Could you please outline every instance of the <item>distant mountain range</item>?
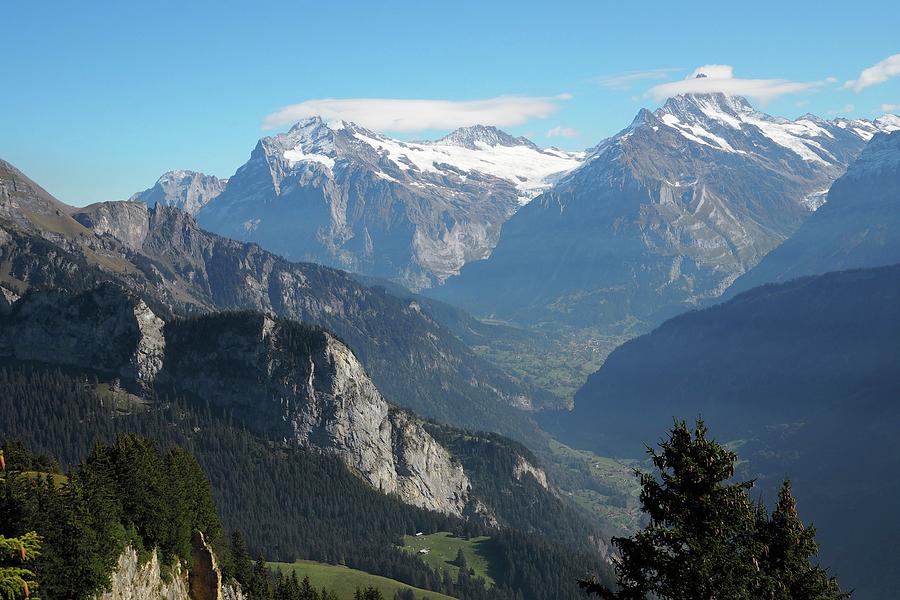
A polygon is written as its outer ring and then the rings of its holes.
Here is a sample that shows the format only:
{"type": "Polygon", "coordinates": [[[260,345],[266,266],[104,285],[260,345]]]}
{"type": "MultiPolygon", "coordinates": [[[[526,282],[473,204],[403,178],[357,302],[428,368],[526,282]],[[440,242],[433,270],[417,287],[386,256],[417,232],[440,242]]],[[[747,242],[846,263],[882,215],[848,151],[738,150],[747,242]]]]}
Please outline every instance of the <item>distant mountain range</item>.
{"type": "Polygon", "coordinates": [[[656,112],[642,110],[628,127],[590,151],[584,163],[522,209],[504,225],[498,244],[488,259],[467,264],[459,274],[429,293],[474,312],[524,323],[555,322],[579,326],[597,325],[608,329],[654,323],[723,293],[730,284],[796,231],[823,200],[825,193],[876,132],[900,129],[900,118],[889,116],[873,121],[823,120],[809,114],[792,121],[757,112],[744,99],[720,94],[675,96],[656,112]]]}
{"type": "Polygon", "coordinates": [[[900,130],[889,134],[876,135],[846,173],[832,185],[827,195],[827,202],[803,223],[797,232],[763,258],[759,264],[737,280],[728,291],[729,296],[766,283],[787,281],[793,278],[852,268],[869,267],[900,263],[900,130]]]}
{"type": "Polygon", "coordinates": [[[203,231],[189,214],[176,208],[159,205],[152,209],[142,202],[109,202],[78,209],[62,204],[8,163],[2,163],[0,173],[0,249],[3,259],[0,275],[1,305],[33,289],[84,291],[111,280],[141,296],[157,315],[190,314],[222,310],[257,310],[328,328],[352,347],[385,397],[424,416],[471,428],[492,430],[537,443],[543,438],[522,408],[538,406],[551,397],[544,391],[519,381],[474,355],[455,335],[432,319],[417,303],[390,295],[383,288],[365,286],[344,272],[309,263],[293,263],[250,244],[244,244],[203,231]]]}
{"type": "Polygon", "coordinates": [[[552,149],[542,150],[526,139],[513,137],[493,127],[475,126],[460,129],[434,142],[401,142],[347,122],[326,123],[316,117],[296,124],[289,132],[260,140],[247,163],[240,167],[214,202],[208,202],[196,213],[200,225],[212,231],[242,241],[254,242],[292,260],[306,260],[391,279],[417,290],[440,283],[468,261],[486,258],[497,241],[501,226],[517,209],[567,171],[580,164],[580,155],[552,149]]]}

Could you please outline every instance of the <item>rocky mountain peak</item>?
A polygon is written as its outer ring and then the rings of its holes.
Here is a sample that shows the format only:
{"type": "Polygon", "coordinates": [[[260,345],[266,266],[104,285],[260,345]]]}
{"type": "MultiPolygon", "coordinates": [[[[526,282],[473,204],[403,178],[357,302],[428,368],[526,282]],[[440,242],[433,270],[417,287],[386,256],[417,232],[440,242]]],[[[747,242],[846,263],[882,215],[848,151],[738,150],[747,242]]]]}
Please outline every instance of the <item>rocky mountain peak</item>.
{"type": "Polygon", "coordinates": [[[224,191],[228,180],[190,170],[173,170],[163,174],[151,188],[135,194],[129,200],[133,202],[142,202],[151,207],[158,205],[177,207],[194,214],[224,191]]]}
{"type": "Polygon", "coordinates": [[[742,114],[755,112],[752,106],[744,97],[731,95],[720,92],[697,94],[684,94],[669,98],[656,115],[669,114],[677,116],[714,118],[722,114],[737,117],[742,114]]]}
{"type": "Polygon", "coordinates": [[[517,146],[525,146],[535,149],[539,149],[533,142],[523,137],[515,137],[493,126],[474,125],[459,128],[447,135],[437,140],[434,144],[457,146],[475,150],[481,149],[485,146],[491,147],[500,146],[512,147],[517,146]]]}
{"type": "Polygon", "coordinates": [[[887,172],[895,176],[900,169],[900,129],[889,133],[878,133],[874,135],[856,161],[849,166],[845,178],[858,178],[887,172]]]}

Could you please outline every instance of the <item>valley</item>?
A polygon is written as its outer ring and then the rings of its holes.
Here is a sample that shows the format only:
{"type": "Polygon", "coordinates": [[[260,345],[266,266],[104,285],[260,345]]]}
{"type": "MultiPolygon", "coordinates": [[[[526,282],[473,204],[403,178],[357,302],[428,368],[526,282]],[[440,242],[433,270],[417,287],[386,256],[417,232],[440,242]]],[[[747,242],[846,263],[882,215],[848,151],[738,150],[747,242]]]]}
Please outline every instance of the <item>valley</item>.
{"type": "MultiPolygon", "coordinates": [[[[900,54],[842,81],[828,71],[802,81],[737,76],[729,64],[593,75],[584,62],[617,29],[598,12],[590,36],[569,40],[550,30],[507,38],[532,12],[525,7],[476,41],[489,6],[448,30],[453,11],[434,17],[440,37],[406,19],[371,15],[372,31],[358,30],[355,9],[321,20],[329,6],[252,16],[224,46],[213,38],[230,14],[203,15],[184,5],[173,19],[134,27],[113,54],[164,65],[162,44],[192,22],[192,66],[167,64],[166,97],[134,79],[106,55],[86,58],[77,43],[71,53],[106,65],[109,97],[93,98],[94,125],[45,111],[27,127],[5,117],[0,163],[0,596],[5,600],[584,600],[849,599],[882,600],[900,589],[896,471],[900,463],[900,116],[900,105],[871,100],[870,87],[900,83],[900,54]],[[531,60],[516,94],[501,83],[539,49],[549,61],[531,60]],[[507,39],[513,59],[482,50],[495,37],[507,39]],[[209,54],[230,57],[227,71],[209,70],[209,54]],[[841,111],[816,99],[849,97],[841,111]],[[388,38],[396,28],[408,47],[400,52],[388,38]],[[304,35],[271,32],[300,24],[304,35]],[[142,116],[116,114],[132,102],[142,116]],[[306,99],[284,104],[297,87],[306,99]]],[[[3,97],[25,114],[46,82],[3,97]]],[[[634,14],[628,24],[672,38],[658,18],[634,14]]],[[[674,64],[685,57],[641,32],[641,41],[674,64]]],[[[96,81],[67,78],[72,104],[96,81]]]]}

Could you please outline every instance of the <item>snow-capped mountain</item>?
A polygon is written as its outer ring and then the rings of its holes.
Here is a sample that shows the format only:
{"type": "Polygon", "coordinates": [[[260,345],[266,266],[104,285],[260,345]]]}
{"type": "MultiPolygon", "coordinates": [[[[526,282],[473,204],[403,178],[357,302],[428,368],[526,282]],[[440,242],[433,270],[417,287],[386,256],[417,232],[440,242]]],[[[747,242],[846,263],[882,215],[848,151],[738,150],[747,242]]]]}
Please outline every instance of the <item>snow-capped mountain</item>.
{"type": "Polygon", "coordinates": [[[553,149],[543,150],[524,138],[515,138],[493,127],[477,126],[462,128],[436,141],[402,142],[349,123],[311,118],[295,125],[288,132],[260,140],[247,163],[238,169],[221,195],[197,213],[201,226],[226,236],[256,243],[294,260],[310,260],[399,281],[416,290],[431,286],[458,272],[464,263],[488,257],[497,240],[502,224],[520,208],[564,174],[579,165],[584,156],[553,149]]]}
{"type": "Polygon", "coordinates": [[[900,120],[890,115],[874,121],[824,120],[809,114],[792,121],[758,112],[743,98],[717,93],[675,96],[654,112],[642,109],[629,127],[591,150],[582,165],[523,208],[505,224],[499,243],[488,260],[471,263],[433,294],[479,313],[529,321],[556,320],[580,325],[650,323],[721,293],[738,277],[789,236],[823,201],[828,189],[876,132],[900,129],[900,120]]]}
{"type": "Polygon", "coordinates": [[[794,278],[847,269],[876,267],[900,263],[900,240],[896,234],[900,229],[900,130],[891,133],[876,135],[844,175],[832,185],[827,195],[827,203],[801,225],[797,232],[770,253],[756,266],[737,280],[726,293],[731,296],[762,284],[787,281],[794,278]]]}
{"type": "Polygon", "coordinates": [[[228,180],[205,174],[186,170],[176,170],[164,173],[151,188],[133,195],[129,200],[144,202],[152,207],[158,203],[165,206],[173,206],[182,209],[191,214],[196,214],[197,211],[224,191],[228,180]]]}

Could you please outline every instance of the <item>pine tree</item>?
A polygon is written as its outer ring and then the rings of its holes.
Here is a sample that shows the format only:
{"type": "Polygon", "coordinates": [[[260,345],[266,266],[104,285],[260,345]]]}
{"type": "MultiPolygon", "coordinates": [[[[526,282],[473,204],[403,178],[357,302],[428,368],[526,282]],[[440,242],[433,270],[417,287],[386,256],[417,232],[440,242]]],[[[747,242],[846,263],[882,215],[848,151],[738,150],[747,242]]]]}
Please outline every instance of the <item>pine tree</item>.
{"type": "Polygon", "coordinates": [[[232,556],[234,564],[235,579],[243,586],[249,585],[252,573],[252,563],[241,531],[236,529],[232,532],[231,543],[232,556]]]}
{"type": "Polygon", "coordinates": [[[642,600],[650,595],[666,600],[751,599],[762,583],[762,577],[756,564],[755,509],[747,494],[753,482],[726,483],[734,474],[736,455],[707,437],[707,429],[702,420],[698,420],[692,433],[685,422],[676,423],[668,439],[659,443],[660,451],[648,447],[648,452],[660,478],[636,470],[642,489],[640,499],[643,511],[649,516],[649,524],[632,538],[613,538],[621,556],[615,562],[620,591],[616,592],[594,581],[580,581],[583,588],[608,600],[642,600]]]}
{"type": "Polygon", "coordinates": [[[825,569],[811,563],[810,559],[818,553],[818,546],[815,540],[815,528],[805,527],[799,517],[790,482],[786,480],[780,489],[778,503],[770,520],[761,529],[765,544],[764,561],[763,567],[772,578],[772,598],[779,600],[836,600],[850,597],[841,591],[835,578],[830,576],[825,569]]]}
{"type": "Polygon", "coordinates": [[[462,548],[459,548],[456,557],[453,562],[454,565],[458,566],[461,570],[465,570],[467,567],[467,562],[462,548]]]}
{"type": "Polygon", "coordinates": [[[0,534],[0,598],[7,600],[15,600],[19,598],[37,598],[31,594],[37,587],[37,583],[35,573],[21,565],[39,556],[42,540],[35,532],[30,532],[18,537],[8,538],[0,534]]]}
{"type": "Polygon", "coordinates": [[[579,582],[583,589],[606,600],[644,600],[649,597],[665,600],[763,599],[772,600],[839,600],[848,598],[824,569],[809,562],[818,552],[814,528],[803,528],[789,482],[785,482],[780,491],[778,503],[770,519],[764,504],[754,505],[747,494],[753,482],[727,483],[734,475],[736,455],[707,437],[707,428],[699,419],[692,434],[684,422],[676,424],[667,440],[660,443],[660,451],[648,450],[659,477],[639,472],[642,510],[649,516],[650,524],[631,538],[613,538],[621,556],[616,562],[619,590],[614,591],[592,580],[579,582]]]}

